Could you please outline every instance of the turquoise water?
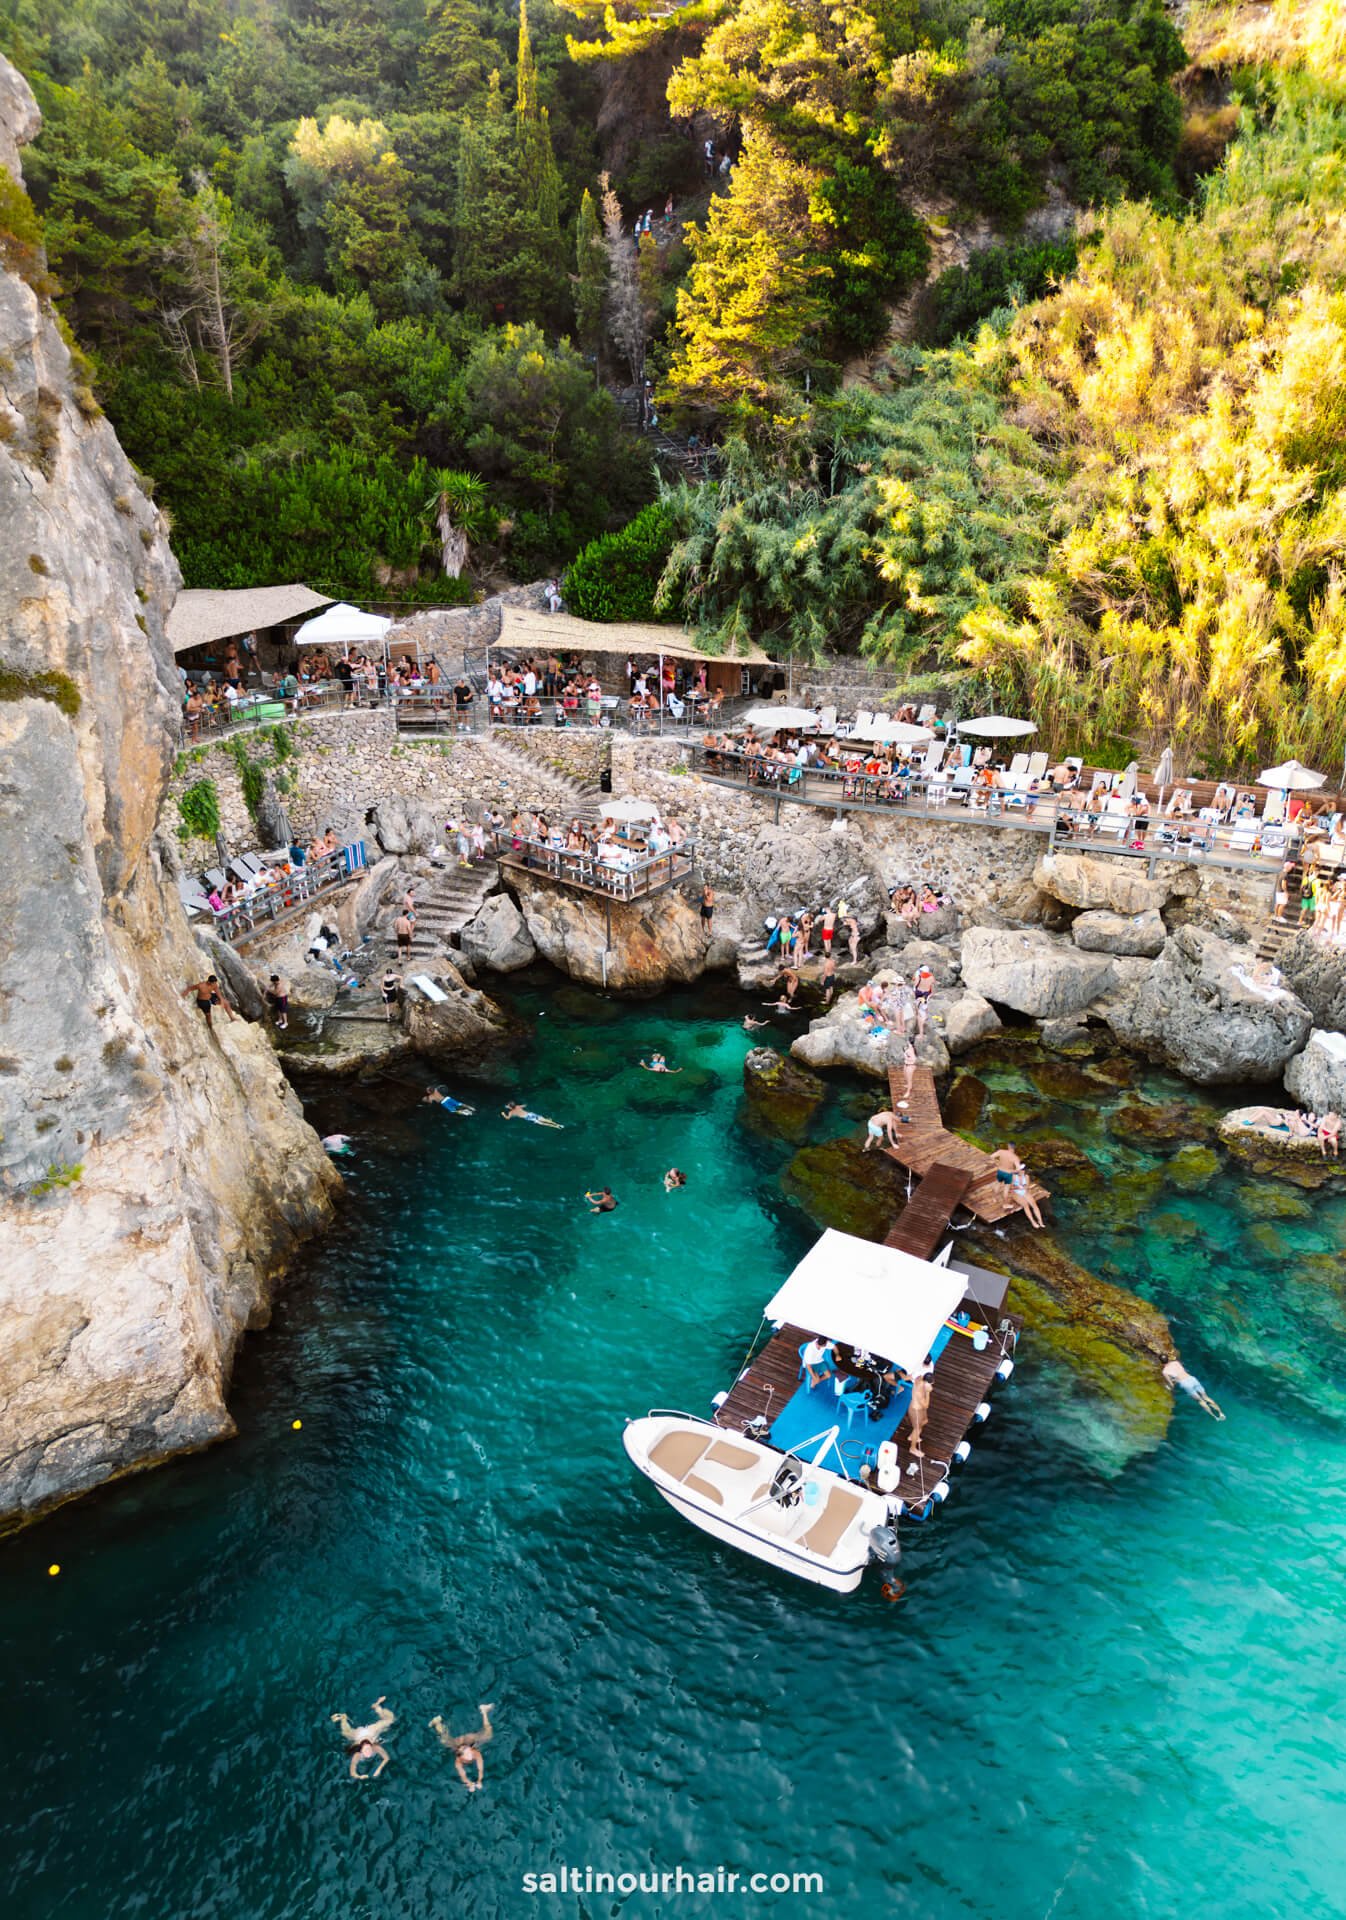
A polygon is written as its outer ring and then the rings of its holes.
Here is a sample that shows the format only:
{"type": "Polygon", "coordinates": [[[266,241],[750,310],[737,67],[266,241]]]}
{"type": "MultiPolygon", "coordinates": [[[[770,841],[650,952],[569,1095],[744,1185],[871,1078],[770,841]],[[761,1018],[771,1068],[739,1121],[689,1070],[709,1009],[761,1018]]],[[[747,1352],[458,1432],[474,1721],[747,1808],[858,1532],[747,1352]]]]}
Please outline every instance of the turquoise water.
{"type": "MultiPolygon", "coordinates": [[[[772,1286],[813,1236],[776,1187],[789,1151],[740,1125],[741,1004],[727,997],[623,1010],[574,990],[524,1001],[540,1018],[537,1050],[508,1079],[566,1132],[502,1124],[497,1087],[468,1122],[417,1105],[412,1082],[320,1102],[316,1117],[363,1136],[344,1219],[242,1357],[234,1397],[238,1440],[105,1492],[0,1545],[0,1606],[9,1658],[3,1772],[7,1914],[87,1920],[327,1920],[327,1916],[781,1912],[1029,1917],[1322,1914],[1341,1910],[1346,1772],[1338,1737],[1346,1457],[1340,1270],[1344,1202],[1316,1197],[1264,1235],[1266,1194],[1223,1168],[1210,1188],[1182,1194],[1161,1171],[1167,1152],[1119,1140],[1101,1104],[1074,1118],[1108,1185],[1159,1168],[1129,1220],[1084,1240],[1098,1194],[1062,1198],[1072,1243],[1124,1272],[1172,1313],[1184,1352],[1229,1412],[1222,1427],[1182,1404],[1161,1448],[1126,1465],[1091,1461],[1069,1381],[1025,1358],[937,1524],[912,1534],[903,1602],[829,1596],[722,1551],[678,1521],[626,1465],[620,1421],[652,1404],[701,1408],[734,1371],[772,1286]],[[521,1878],[568,1865],[611,1871],[819,1871],[826,1887],[808,1895],[525,1894],[521,1878]],[[399,1714],[380,1781],[351,1785],[329,1714],[383,1694],[399,1714]],[[482,1699],[498,1703],[484,1793],[464,1795],[425,1724],[435,1711],[466,1729],[482,1699]],[[632,1065],[654,1043],[688,1071],[660,1082],[632,1065]],[[595,1181],[614,1186],[619,1212],[593,1219],[578,1198],[595,1181]],[[660,1176],[676,1162],[690,1183],[667,1196],[660,1176]]],[[[840,1083],[821,1128],[833,1131],[862,1100],[840,1083]]],[[[1028,1085],[1009,1059],[995,1088],[1028,1085]]]]}

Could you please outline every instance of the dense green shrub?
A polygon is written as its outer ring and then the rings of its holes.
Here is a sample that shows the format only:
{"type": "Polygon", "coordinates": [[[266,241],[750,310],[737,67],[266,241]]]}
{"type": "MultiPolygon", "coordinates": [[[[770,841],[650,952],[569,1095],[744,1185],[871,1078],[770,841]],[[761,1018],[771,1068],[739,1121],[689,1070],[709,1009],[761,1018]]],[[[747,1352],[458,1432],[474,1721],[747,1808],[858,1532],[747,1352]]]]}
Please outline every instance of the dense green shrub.
{"type": "Polygon", "coordinates": [[[180,819],[179,835],[184,839],[197,838],[212,842],[220,829],[221,821],[217,789],[211,778],[203,778],[186,789],[177,802],[180,819]]]}
{"type": "Polygon", "coordinates": [[[578,555],[565,576],[565,598],[568,610],[580,618],[600,622],[649,621],[657,617],[657,588],[673,542],[673,521],[668,509],[660,502],[648,504],[624,529],[591,542],[578,555]]]}
{"type": "Polygon", "coordinates": [[[993,247],[974,254],[965,266],[950,268],[935,281],[928,297],[928,314],[923,332],[928,344],[948,345],[1000,309],[1038,299],[1056,281],[1074,270],[1078,255],[1077,241],[1070,237],[993,247]]]}

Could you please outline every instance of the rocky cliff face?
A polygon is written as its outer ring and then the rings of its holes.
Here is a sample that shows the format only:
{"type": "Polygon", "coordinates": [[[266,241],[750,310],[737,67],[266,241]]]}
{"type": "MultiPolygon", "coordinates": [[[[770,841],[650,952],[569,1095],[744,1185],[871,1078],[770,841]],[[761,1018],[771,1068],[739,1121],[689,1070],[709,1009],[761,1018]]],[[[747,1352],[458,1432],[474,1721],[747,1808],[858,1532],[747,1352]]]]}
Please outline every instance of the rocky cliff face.
{"type": "MultiPolygon", "coordinates": [[[[154,834],[178,742],[177,678],[164,624],[179,578],[158,517],[66,349],[44,296],[13,271],[0,273],[0,1317],[0,1521],[28,1515],[114,1475],[231,1431],[223,1394],[240,1332],[265,1318],[272,1278],[301,1237],[326,1222],[337,1180],[261,1034],[240,1021],[211,1032],[180,992],[208,969],[192,940],[154,834]]],[[[25,82],[0,59],[0,155],[11,171],[38,118],[25,82]]]]}

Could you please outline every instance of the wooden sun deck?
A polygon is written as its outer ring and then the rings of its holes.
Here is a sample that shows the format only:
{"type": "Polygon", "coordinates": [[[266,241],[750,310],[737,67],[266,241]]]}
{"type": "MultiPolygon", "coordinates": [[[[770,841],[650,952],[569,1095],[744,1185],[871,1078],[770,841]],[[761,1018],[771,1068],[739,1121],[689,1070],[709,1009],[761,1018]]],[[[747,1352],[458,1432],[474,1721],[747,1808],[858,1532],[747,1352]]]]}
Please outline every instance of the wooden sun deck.
{"type": "MultiPolygon", "coordinates": [[[[931,1069],[921,1066],[916,1071],[908,1108],[899,1107],[904,1079],[902,1069],[890,1068],[890,1098],[893,1113],[907,1113],[910,1124],[899,1127],[900,1145],[882,1149],[899,1164],[923,1177],[885,1244],[929,1258],[956,1205],[964,1206],[980,1220],[991,1225],[1020,1210],[1009,1186],[997,1181],[989,1153],[966,1142],[944,1127],[931,1069]],[[915,1241],[928,1231],[927,1216],[932,1220],[947,1191],[953,1199],[926,1252],[915,1241]],[[968,1175],[963,1191],[953,1193],[957,1173],[968,1175]],[[911,1220],[911,1243],[902,1234],[919,1203],[920,1210],[911,1220]],[[938,1177],[938,1186],[927,1195],[926,1188],[938,1177]]],[[[1047,1189],[1030,1178],[1030,1191],[1039,1204],[1050,1197],[1047,1189]]]]}
{"type": "MultiPolygon", "coordinates": [[[[905,1500],[919,1502],[940,1481],[957,1445],[970,1428],[976,1408],[987,1396],[1001,1360],[1001,1349],[994,1339],[979,1353],[968,1336],[954,1333],[936,1363],[923,1443],[924,1462],[915,1462],[918,1471],[909,1477],[906,1470],[912,1463],[905,1418],[895,1420],[889,1437],[897,1439],[905,1500]]],[[[799,1387],[799,1348],[813,1333],[788,1324],[771,1337],[736,1382],[715,1416],[718,1425],[740,1433],[760,1414],[774,1421],[799,1387]]],[[[850,1458],[844,1419],[837,1439],[845,1457],[850,1458]]],[[[1017,1335],[1021,1322],[1015,1315],[991,1317],[993,1326],[1008,1316],[1017,1335]]],[[[972,1317],[985,1323],[987,1316],[969,1300],[972,1317]]]]}

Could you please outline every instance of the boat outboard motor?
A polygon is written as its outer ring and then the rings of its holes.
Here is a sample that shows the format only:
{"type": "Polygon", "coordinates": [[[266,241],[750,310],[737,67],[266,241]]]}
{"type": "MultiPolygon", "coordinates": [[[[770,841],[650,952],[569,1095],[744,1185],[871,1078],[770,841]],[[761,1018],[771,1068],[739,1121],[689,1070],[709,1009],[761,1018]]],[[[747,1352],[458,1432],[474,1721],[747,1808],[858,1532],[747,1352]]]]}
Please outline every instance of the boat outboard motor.
{"type": "Polygon", "coordinates": [[[868,1535],[872,1554],[876,1560],[885,1565],[894,1565],[900,1558],[901,1550],[897,1531],[892,1525],[880,1524],[871,1528],[868,1535]]]}

